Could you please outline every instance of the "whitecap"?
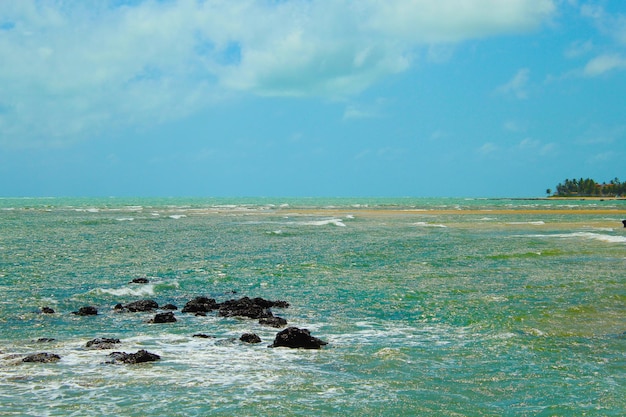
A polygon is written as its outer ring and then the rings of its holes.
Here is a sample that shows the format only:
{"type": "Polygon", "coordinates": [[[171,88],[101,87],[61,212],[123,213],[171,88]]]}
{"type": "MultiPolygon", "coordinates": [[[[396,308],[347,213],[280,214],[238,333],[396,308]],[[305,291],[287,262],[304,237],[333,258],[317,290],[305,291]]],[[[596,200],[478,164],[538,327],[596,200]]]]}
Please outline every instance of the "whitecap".
{"type": "Polygon", "coordinates": [[[132,217],[121,217],[123,218],[118,218],[115,220],[120,221],[134,221],[134,218],[132,217]]]}
{"type": "Polygon", "coordinates": [[[118,289],[108,288],[99,288],[92,290],[98,293],[103,293],[112,295],[117,296],[139,296],[154,295],[154,285],[148,284],[137,287],[129,288],[131,287],[116,288],[118,289]]]}
{"type": "Polygon", "coordinates": [[[574,233],[551,234],[529,235],[527,236],[532,237],[537,237],[542,238],[546,237],[550,238],[581,238],[585,239],[602,241],[610,243],[626,243],[626,236],[620,236],[603,234],[599,233],[585,232],[572,232],[574,233]]]}
{"type": "Polygon", "coordinates": [[[417,223],[412,223],[413,226],[425,227],[442,228],[447,228],[447,226],[442,224],[433,224],[426,222],[415,222],[417,223]]]}
{"type": "Polygon", "coordinates": [[[505,224],[512,225],[545,225],[545,222],[543,221],[531,221],[527,222],[509,222],[505,224]]]}
{"type": "Polygon", "coordinates": [[[176,220],[187,217],[188,216],[181,214],[177,214],[179,215],[172,215],[168,216],[168,217],[176,220]]]}
{"type": "Polygon", "coordinates": [[[344,224],[342,219],[337,218],[333,218],[331,219],[312,221],[299,222],[299,224],[305,225],[318,226],[323,226],[331,224],[340,227],[346,227],[346,225],[344,224]]]}

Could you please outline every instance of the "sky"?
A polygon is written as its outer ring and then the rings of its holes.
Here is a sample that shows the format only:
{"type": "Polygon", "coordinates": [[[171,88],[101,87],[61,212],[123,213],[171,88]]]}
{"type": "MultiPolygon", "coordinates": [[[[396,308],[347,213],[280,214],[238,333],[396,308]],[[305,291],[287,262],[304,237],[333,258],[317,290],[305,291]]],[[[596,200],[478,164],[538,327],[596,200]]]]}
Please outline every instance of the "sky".
{"type": "Polygon", "coordinates": [[[626,176],[626,0],[18,0],[0,0],[0,197],[72,196],[329,197],[540,197],[567,178],[594,178],[598,183],[626,176]]]}

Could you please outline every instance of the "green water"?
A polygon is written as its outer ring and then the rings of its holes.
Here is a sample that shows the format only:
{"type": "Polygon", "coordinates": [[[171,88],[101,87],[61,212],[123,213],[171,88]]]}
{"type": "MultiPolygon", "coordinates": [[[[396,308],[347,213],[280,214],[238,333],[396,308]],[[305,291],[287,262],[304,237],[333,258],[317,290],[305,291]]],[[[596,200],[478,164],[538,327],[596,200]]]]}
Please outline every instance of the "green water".
{"type": "Polygon", "coordinates": [[[0,416],[132,416],[335,415],[392,416],[623,416],[626,412],[626,236],[620,224],[626,209],[625,201],[468,200],[461,199],[0,199],[0,416]],[[181,307],[198,294],[222,301],[246,296],[289,301],[288,309],[273,309],[274,313],[329,343],[320,350],[268,349],[278,329],[258,325],[257,320],[176,313],[176,324],[147,324],[154,313],[115,313],[113,305],[147,298],[181,307]],[[108,351],[85,350],[85,342],[98,336],[122,339],[119,349],[131,353],[143,348],[162,356],[159,362],[135,365],[106,365],[108,351]],[[23,355],[44,351],[61,355],[61,361],[50,364],[22,364],[23,355]],[[97,306],[100,315],[81,318],[70,313],[85,305],[97,306]],[[264,342],[253,346],[237,340],[245,332],[257,333],[264,342]],[[129,284],[135,277],[149,277],[149,285],[129,284]],[[43,305],[57,311],[50,316],[37,312],[43,305]],[[211,335],[208,339],[193,338],[196,333],[211,335]],[[55,338],[52,342],[36,342],[41,337],[55,338]]]}

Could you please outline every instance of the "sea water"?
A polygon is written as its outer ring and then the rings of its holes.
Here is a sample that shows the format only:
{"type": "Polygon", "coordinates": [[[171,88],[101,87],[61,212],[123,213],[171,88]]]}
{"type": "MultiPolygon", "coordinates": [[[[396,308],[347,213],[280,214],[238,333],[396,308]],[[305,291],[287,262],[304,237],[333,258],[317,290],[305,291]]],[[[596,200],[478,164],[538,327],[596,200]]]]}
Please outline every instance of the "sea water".
{"type": "Polygon", "coordinates": [[[626,236],[620,220],[626,218],[626,201],[443,199],[0,199],[0,416],[295,416],[328,415],[397,416],[620,416],[626,414],[626,236]],[[269,347],[279,329],[263,326],[253,319],[221,317],[214,312],[201,317],[179,311],[188,300],[201,295],[221,301],[249,296],[290,302],[289,308],[271,310],[293,326],[310,330],[312,335],[328,342],[320,351],[269,347]],[[162,357],[160,361],[134,365],[108,364],[110,351],[85,349],[86,341],[100,337],[120,338],[119,351],[131,353],[143,348],[162,357]],[[119,313],[112,307],[145,298],[177,305],[176,323],[150,324],[155,312],[119,313]],[[22,363],[25,354],[51,352],[62,357],[57,363],[22,363]],[[70,314],[86,304],[97,307],[99,315],[84,317],[70,314]],[[238,340],[243,333],[256,333],[264,342],[248,345],[238,340]],[[148,277],[148,284],[129,283],[136,277],[148,277]],[[55,314],[41,314],[44,305],[55,310],[55,314]],[[200,332],[209,338],[192,337],[200,332]]]}

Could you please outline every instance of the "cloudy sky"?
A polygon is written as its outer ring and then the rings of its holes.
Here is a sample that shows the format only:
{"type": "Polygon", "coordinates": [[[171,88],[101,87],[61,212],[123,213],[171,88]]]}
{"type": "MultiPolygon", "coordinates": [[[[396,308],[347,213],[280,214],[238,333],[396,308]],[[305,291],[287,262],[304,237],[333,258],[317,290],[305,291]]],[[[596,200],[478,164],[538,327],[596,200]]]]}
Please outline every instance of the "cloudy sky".
{"type": "Polygon", "coordinates": [[[590,177],[602,182],[626,175],[626,2],[617,0],[22,0],[0,2],[0,196],[540,196],[566,178],[590,177]]]}

